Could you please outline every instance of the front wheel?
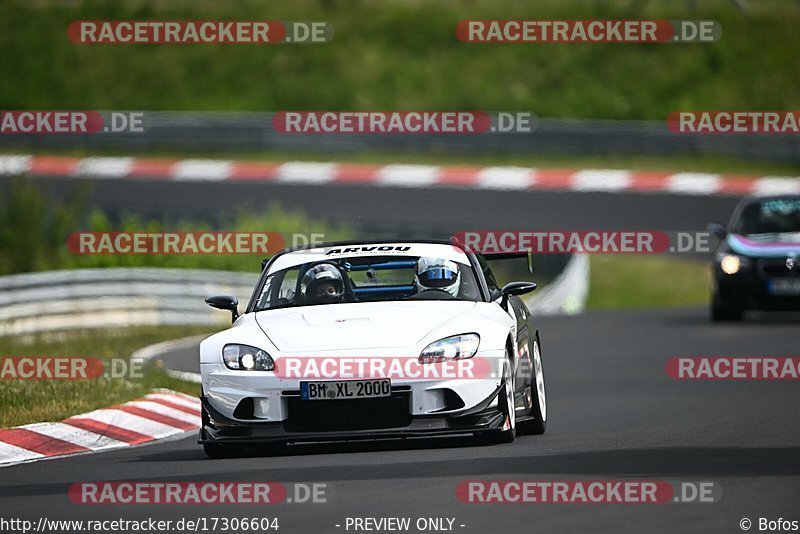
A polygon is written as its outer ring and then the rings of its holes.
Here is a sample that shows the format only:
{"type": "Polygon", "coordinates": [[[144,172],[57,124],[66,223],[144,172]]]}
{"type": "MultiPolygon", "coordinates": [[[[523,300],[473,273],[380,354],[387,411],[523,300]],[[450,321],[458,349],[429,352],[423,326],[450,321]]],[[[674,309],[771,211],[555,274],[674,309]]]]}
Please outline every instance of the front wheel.
{"type": "Polygon", "coordinates": [[[507,357],[504,366],[504,370],[502,386],[497,396],[498,408],[503,417],[504,421],[501,430],[497,430],[490,432],[479,434],[479,440],[484,443],[496,444],[503,443],[510,443],[514,441],[516,436],[516,420],[514,394],[514,373],[512,367],[512,360],[507,357]]]}
{"type": "MultiPolygon", "coordinates": [[[[244,447],[243,446],[236,444],[203,443],[203,448],[207,457],[214,459],[233,458],[241,455],[244,451],[244,447]]],[[[202,439],[205,432],[205,427],[210,425],[210,417],[204,405],[201,405],[201,425],[202,423],[200,434],[202,439]]]]}
{"type": "Polygon", "coordinates": [[[530,412],[531,419],[519,422],[518,429],[521,433],[537,435],[545,433],[547,425],[547,409],[546,394],[542,360],[538,332],[533,343],[532,357],[533,371],[533,379],[531,384],[532,396],[532,404],[530,412]]]}

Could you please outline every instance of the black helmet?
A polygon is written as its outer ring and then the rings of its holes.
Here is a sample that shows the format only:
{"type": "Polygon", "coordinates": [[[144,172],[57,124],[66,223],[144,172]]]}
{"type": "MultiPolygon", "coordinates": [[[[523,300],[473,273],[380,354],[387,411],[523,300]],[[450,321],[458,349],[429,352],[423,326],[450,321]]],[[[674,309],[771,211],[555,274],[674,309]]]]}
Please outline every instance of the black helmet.
{"type": "Polygon", "coordinates": [[[315,265],[308,269],[303,276],[300,288],[304,303],[309,304],[321,304],[341,302],[345,301],[345,284],[342,274],[337,267],[328,263],[324,263],[315,265]]]}

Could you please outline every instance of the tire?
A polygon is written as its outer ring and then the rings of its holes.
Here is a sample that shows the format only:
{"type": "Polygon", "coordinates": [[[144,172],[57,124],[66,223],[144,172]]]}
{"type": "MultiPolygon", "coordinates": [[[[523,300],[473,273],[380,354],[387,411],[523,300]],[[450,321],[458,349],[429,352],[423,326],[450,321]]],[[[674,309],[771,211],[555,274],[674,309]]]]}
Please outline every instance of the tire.
{"type": "Polygon", "coordinates": [[[499,411],[503,414],[504,418],[503,429],[479,434],[478,438],[481,443],[492,444],[510,443],[514,441],[516,436],[516,416],[514,408],[514,374],[511,370],[511,359],[507,357],[504,367],[504,371],[503,382],[497,397],[499,411]]]}
{"type": "Polygon", "coordinates": [[[520,434],[539,435],[545,433],[547,425],[547,408],[545,384],[540,345],[538,334],[534,340],[532,355],[534,369],[531,386],[533,396],[530,414],[532,418],[518,423],[517,429],[520,434]]]}
{"type": "Polygon", "coordinates": [[[743,309],[724,305],[721,300],[718,294],[713,294],[710,310],[710,317],[713,322],[723,322],[742,321],[744,317],[744,311],[743,309]]]}

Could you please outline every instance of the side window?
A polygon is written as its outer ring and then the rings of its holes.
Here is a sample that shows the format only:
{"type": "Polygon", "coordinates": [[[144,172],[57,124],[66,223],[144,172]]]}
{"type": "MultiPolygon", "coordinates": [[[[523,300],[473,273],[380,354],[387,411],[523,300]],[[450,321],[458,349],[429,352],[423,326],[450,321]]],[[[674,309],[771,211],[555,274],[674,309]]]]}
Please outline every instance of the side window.
{"type": "Polygon", "coordinates": [[[257,309],[266,309],[273,306],[290,303],[293,301],[295,294],[295,289],[297,282],[297,269],[289,269],[269,275],[266,279],[257,303],[257,309]]]}
{"type": "Polygon", "coordinates": [[[289,272],[287,272],[283,279],[278,295],[278,299],[285,299],[293,302],[298,281],[296,269],[289,272]]]}
{"type": "Polygon", "coordinates": [[[493,300],[499,297],[501,293],[501,289],[498,284],[496,279],[488,263],[482,255],[476,255],[480,266],[490,291],[492,300],[493,300]]]}
{"type": "Polygon", "coordinates": [[[257,300],[256,305],[256,310],[266,308],[269,306],[272,285],[274,281],[275,276],[274,274],[266,277],[265,281],[257,300]]]}

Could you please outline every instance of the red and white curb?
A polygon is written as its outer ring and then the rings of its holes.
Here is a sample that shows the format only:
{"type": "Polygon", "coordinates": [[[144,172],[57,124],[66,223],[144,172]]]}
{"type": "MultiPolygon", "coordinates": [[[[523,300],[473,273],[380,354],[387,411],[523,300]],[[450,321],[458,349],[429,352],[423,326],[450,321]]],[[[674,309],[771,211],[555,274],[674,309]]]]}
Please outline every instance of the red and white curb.
{"type": "Polygon", "coordinates": [[[408,187],[412,188],[447,187],[486,190],[558,190],[584,192],[610,192],[667,193],[700,196],[717,195],[784,194],[800,193],[800,177],[728,175],[682,172],[659,172],[604,169],[553,169],[518,167],[480,167],[413,165],[382,165],[321,162],[293,162],[277,163],[233,160],[106,157],[0,156],[0,176],[25,174],[70,178],[117,179],[142,179],[195,182],[256,181],[303,185],[358,184],[382,187],[408,187]]]}
{"type": "Polygon", "coordinates": [[[74,416],[60,422],[35,423],[7,429],[0,429],[0,467],[69,455],[80,454],[123,448],[174,436],[200,428],[200,402],[197,398],[167,390],[158,390],[139,399],[115,406],[74,416]]]}

